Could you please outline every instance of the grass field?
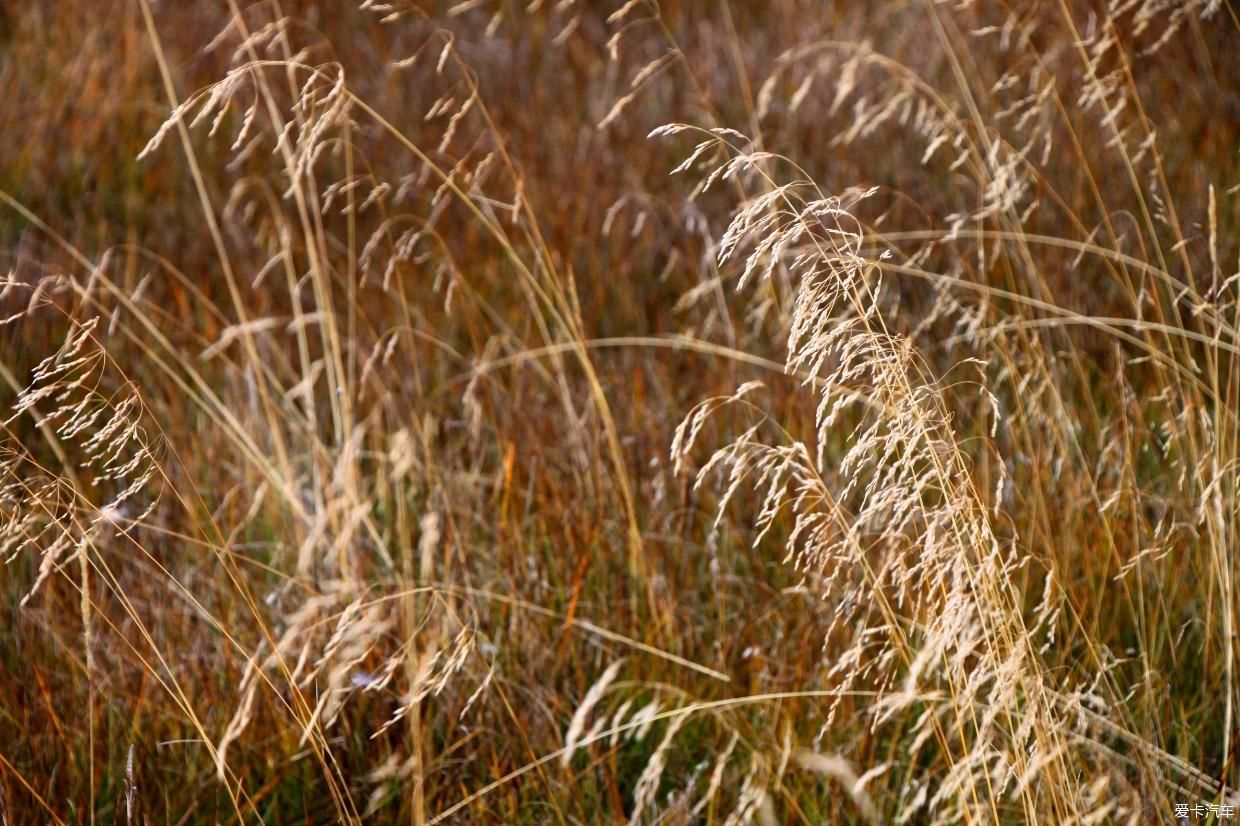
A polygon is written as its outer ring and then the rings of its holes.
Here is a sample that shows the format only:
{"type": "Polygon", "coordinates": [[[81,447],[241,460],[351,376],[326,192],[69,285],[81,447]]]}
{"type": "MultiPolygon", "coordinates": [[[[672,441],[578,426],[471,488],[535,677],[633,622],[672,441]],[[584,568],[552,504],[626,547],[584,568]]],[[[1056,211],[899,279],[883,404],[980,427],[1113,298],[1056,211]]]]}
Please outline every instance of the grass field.
{"type": "Polygon", "coordinates": [[[1120,824],[1230,822],[1240,804],[1240,13],[1230,0],[883,1],[777,0],[364,0],[62,0],[0,7],[0,825],[201,823],[1120,824]]]}

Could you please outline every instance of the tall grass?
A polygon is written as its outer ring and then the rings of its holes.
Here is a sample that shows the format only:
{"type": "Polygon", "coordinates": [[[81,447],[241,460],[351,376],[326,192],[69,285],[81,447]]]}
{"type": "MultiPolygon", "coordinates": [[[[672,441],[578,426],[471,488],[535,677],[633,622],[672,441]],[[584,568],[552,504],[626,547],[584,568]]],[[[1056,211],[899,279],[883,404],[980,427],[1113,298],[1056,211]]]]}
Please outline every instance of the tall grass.
{"type": "Polygon", "coordinates": [[[0,12],[7,153],[0,160],[0,538],[7,633],[0,640],[0,822],[1137,823],[1226,818],[1237,786],[1237,508],[1240,74],[1229,50],[1240,26],[1228,2],[850,3],[543,2],[170,4],[125,0],[100,18],[76,2],[0,12]]]}

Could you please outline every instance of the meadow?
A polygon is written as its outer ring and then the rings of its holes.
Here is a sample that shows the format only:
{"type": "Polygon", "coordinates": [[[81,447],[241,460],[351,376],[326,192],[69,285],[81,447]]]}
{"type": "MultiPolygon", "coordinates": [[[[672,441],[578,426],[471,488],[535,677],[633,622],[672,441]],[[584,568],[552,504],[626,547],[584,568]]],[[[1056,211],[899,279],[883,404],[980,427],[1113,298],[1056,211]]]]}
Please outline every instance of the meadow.
{"type": "Polygon", "coordinates": [[[1240,805],[1240,11],[1228,0],[463,0],[61,0],[0,8],[0,824],[378,823],[905,824],[1230,823],[1240,805]]]}

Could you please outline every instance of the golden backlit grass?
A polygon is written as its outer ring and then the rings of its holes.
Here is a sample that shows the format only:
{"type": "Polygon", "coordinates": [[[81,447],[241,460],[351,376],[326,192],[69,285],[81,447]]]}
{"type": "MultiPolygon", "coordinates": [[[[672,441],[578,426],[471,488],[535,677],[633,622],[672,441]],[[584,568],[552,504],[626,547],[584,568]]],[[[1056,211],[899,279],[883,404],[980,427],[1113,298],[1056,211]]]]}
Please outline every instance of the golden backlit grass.
{"type": "Polygon", "coordinates": [[[6,634],[0,638],[0,819],[10,823],[147,822],[1169,823],[1181,805],[1234,806],[1237,776],[1238,297],[1240,293],[1237,18],[1229,2],[872,3],[738,2],[118,3],[66,3],[0,11],[0,251],[0,529],[6,634]]]}

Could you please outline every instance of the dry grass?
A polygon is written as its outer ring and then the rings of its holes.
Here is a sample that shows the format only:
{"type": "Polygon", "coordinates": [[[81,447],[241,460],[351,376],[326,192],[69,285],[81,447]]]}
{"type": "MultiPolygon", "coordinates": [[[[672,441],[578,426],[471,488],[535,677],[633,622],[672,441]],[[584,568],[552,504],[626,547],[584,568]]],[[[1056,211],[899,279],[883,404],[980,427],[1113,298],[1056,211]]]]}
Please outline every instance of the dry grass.
{"type": "Polygon", "coordinates": [[[905,823],[1167,823],[1177,808],[1240,806],[1237,603],[1240,461],[1240,65],[1231,54],[1240,22],[1227,0],[998,3],[455,2],[113,2],[106,10],[74,1],[0,10],[0,112],[7,127],[0,179],[0,546],[5,594],[0,656],[0,823],[378,822],[905,823]]]}

